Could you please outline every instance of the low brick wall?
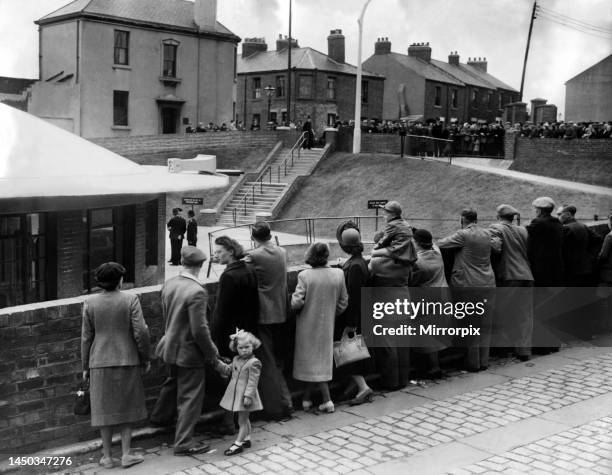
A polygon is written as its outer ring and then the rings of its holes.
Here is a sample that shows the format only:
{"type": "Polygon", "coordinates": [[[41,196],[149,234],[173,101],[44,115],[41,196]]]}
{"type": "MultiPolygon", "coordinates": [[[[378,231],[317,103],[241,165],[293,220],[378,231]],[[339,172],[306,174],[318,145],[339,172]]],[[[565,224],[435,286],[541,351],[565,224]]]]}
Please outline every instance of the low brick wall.
{"type": "Polygon", "coordinates": [[[558,139],[517,137],[515,133],[507,133],[506,138],[506,157],[515,159],[510,169],[523,172],[597,185],[612,187],[612,139],[578,139],[568,140],[558,139]]]}
{"type": "MultiPolygon", "coordinates": [[[[80,347],[83,303],[87,297],[74,298],[0,309],[0,376],[0,446],[5,455],[0,455],[0,459],[13,455],[23,454],[99,437],[99,432],[91,428],[89,417],[75,416],[73,412],[75,392],[82,374],[80,347]]],[[[153,349],[163,332],[163,322],[160,303],[160,286],[152,286],[125,291],[138,295],[151,336],[153,349]]],[[[165,370],[162,364],[155,360],[150,373],[144,377],[147,405],[150,410],[159,394],[159,388],[165,378],[165,370]]],[[[206,284],[212,309],[214,308],[217,283],[206,284]]],[[[288,278],[291,290],[295,288],[296,271],[290,271],[288,278]]],[[[207,401],[208,409],[217,408],[214,401],[207,401]]],[[[206,393],[220,392],[209,385],[206,393]]]]}

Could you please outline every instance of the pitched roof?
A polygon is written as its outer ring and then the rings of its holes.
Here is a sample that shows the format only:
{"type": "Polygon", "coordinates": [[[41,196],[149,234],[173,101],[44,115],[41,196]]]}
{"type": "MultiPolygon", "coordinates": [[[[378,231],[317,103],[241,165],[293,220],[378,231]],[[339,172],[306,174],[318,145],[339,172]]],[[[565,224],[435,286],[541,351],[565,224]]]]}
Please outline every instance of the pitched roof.
{"type": "Polygon", "coordinates": [[[503,82],[494,76],[475,67],[467,64],[460,63],[460,67],[467,71],[471,74],[475,75],[481,78],[485,81],[492,84],[496,88],[498,88],[514,92],[518,92],[516,89],[503,82]]]}
{"type": "Polygon", "coordinates": [[[449,74],[442,70],[433,66],[431,63],[416,57],[393,52],[388,55],[401,65],[410,69],[429,80],[463,86],[464,84],[461,79],[449,74]]]}
{"type": "Polygon", "coordinates": [[[31,114],[0,104],[0,123],[9,125],[0,129],[0,142],[3,146],[0,150],[0,200],[29,197],[40,197],[149,194],[184,191],[198,189],[210,189],[228,186],[228,176],[191,173],[169,173],[167,167],[139,165],[123,157],[31,114]]]}
{"type": "Polygon", "coordinates": [[[601,60],[590,67],[584,70],[566,81],[566,84],[571,81],[588,72],[594,69],[606,64],[606,61],[608,64],[612,64],[612,54],[611,54],[601,60]]]}
{"type": "MultiPolygon", "coordinates": [[[[198,27],[194,21],[194,3],[186,0],[74,0],[74,1],[36,21],[39,24],[49,23],[68,17],[84,15],[97,17],[102,19],[129,20],[149,24],[182,28],[198,31],[198,27]]],[[[235,36],[232,32],[217,21],[213,33],[235,36]]]]}
{"type": "Polygon", "coordinates": [[[441,61],[432,59],[431,64],[440,69],[453,76],[462,82],[468,85],[490,89],[496,87],[491,83],[474,74],[472,74],[463,67],[464,65],[457,66],[441,61]]]}
{"type": "MultiPolygon", "coordinates": [[[[291,48],[291,56],[292,68],[298,69],[317,70],[354,75],[357,75],[357,68],[347,63],[339,63],[323,53],[309,47],[303,47],[301,48],[291,48]]],[[[287,54],[288,48],[278,51],[257,52],[245,58],[239,56],[237,67],[238,74],[244,74],[271,71],[279,71],[287,69],[287,54]]],[[[363,76],[384,78],[384,76],[372,72],[362,71],[363,76]]]]}

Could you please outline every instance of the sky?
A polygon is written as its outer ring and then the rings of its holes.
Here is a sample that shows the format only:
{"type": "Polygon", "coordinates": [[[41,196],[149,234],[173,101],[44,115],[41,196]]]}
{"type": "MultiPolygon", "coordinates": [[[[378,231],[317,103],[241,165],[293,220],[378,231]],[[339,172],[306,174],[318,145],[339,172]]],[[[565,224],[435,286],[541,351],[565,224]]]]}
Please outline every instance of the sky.
{"type": "MultiPolygon", "coordinates": [[[[394,52],[405,53],[410,43],[429,42],[432,49],[432,58],[447,61],[449,52],[457,51],[463,63],[470,57],[487,57],[488,72],[518,90],[520,86],[522,68],[533,2],[529,0],[372,0],[367,9],[364,19],[362,60],[373,54],[377,37],[389,37],[394,52]]],[[[547,98],[549,103],[556,104],[560,113],[564,114],[565,82],[612,53],[612,34],[593,35],[557,24],[540,15],[534,22],[523,96],[525,102],[537,97],[547,98]]],[[[33,21],[67,4],[70,0],[0,0],[0,76],[21,77],[38,77],[38,43],[37,28],[33,21]]],[[[341,28],[346,38],[346,61],[352,64],[357,64],[358,38],[357,19],[366,0],[293,0],[293,18],[292,35],[301,44],[327,53],[327,37],[331,29],[341,28]]],[[[279,33],[288,34],[288,0],[218,0],[218,20],[240,37],[265,37],[270,51],[275,48],[275,41],[279,33]]],[[[542,0],[537,4],[555,16],[562,15],[605,30],[612,31],[612,0],[542,0]]]]}

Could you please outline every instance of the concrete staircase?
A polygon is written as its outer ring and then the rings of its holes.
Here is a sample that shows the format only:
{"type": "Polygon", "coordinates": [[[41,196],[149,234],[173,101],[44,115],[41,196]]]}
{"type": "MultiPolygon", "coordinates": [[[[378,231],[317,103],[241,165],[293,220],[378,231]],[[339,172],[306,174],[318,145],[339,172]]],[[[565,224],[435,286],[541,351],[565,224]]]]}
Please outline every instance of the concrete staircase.
{"type": "Polygon", "coordinates": [[[293,166],[291,162],[291,149],[287,148],[282,150],[269,166],[262,172],[258,181],[248,181],[242,184],[220,214],[217,220],[217,226],[230,227],[237,225],[251,224],[255,222],[255,214],[261,212],[270,213],[283,195],[298,176],[309,174],[321,158],[324,152],[324,148],[303,149],[294,151],[293,166]]]}

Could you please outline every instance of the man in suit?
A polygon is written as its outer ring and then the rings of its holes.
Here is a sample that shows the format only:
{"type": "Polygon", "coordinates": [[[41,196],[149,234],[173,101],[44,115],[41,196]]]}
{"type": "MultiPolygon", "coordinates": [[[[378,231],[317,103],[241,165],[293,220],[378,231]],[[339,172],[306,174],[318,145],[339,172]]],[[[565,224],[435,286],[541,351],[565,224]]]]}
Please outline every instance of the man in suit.
{"type": "Polygon", "coordinates": [[[303,148],[310,149],[312,148],[313,142],[313,130],[310,115],[308,115],[307,119],[304,123],[302,128],[303,132],[307,133],[303,146],[303,148]]]}
{"type": "Polygon", "coordinates": [[[167,222],[167,228],[169,231],[169,237],[171,245],[171,259],[168,261],[173,265],[179,265],[180,263],[181,251],[184,235],[186,231],[186,221],[179,213],[183,210],[180,208],[172,208],[173,217],[167,222]]]}
{"type": "Polygon", "coordinates": [[[168,367],[169,376],[163,384],[156,404],[151,415],[151,422],[157,425],[170,425],[175,417],[177,418],[175,436],[174,455],[193,455],[207,451],[209,446],[195,441],[193,437],[194,429],[202,410],[205,387],[205,364],[218,364],[218,351],[211,338],[206,315],[207,311],[208,295],[198,277],[203,264],[207,257],[201,250],[192,246],[185,246],[181,251],[183,270],[177,275],[164,283],[161,293],[161,301],[165,327],[165,333],[157,346],[156,353],[168,367]]]}
{"type": "Polygon", "coordinates": [[[266,414],[273,419],[281,419],[290,415],[293,409],[290,394],[283,375],[281,363],[282,359],[280,346],[287,341],[286,326],[288,292],[287,285],[287,262],[286,251],[272,242],[269,224],[263,220],[254,224],[252,228],[252,238],[256,245],[255,249],[249,251],[245,260],[257,277],[259,303],[258,318],[258,330],[257,335],[262,342],[260,358],[263,367],[259,385],[260,393],[266,414]]]}
{"type": "Polygon", "coordinates": [[[527,361],[531,355],[531,343],[533,328],[533,277],[527,255],[527,245],[528,237],[527,230],[522,226],[513,224],[514,216],[519,214],[518,210],[508,204],[501,204],[496,209],[498,222],[491,225],[489,229],[493,235],[501,239],[501,249],[498,261],[494,268],[497,286],[504,289],[498,291],[498,296],[495,314],[495,323],[498,328],[500,340],[505,347],[512,346],[518,358],[522,361],[527,361]]]}
{"type": "Polygon", "coordinates": [[[195,214],[193,210],[188,210],[188,220],[186,228],[187,238],[188,245],[192,246],[196,246],[197,242],[198,225],[195,218],[195,214]]]}
{"type": "Polygon", "coordinates": [[[450,285],[454,288],[453,294],[456,301],[471,302],[487,302],[487,310],[480,323],[481,335],[463,339],[467,349],[465,364],[468,371],[476,372],[488,368],[494,300],[495,277],[491,264],[491,251],[500,251],[501,243],[498,238],[493,238],[489,232],[478,225],[477,212],[469,207],[461,212],[461,229],[449,236],[440,240],[437,245],[441,249],[456,249],[450,285]]]}
{"type": "Polygon", "coordinates": [[[586,286],[592,283],[594,253],[591,252],[597,239],[594,233],[585,225],[577,221],[575,217],[577,210],[575,206],[569,205],[560,208],[558,214],[559,219],[563,226],[563,241],[562,250],[564,266],[564,281],[566,286],[571,287],[577,287],[586,286]]]}

